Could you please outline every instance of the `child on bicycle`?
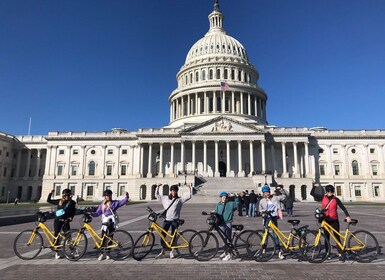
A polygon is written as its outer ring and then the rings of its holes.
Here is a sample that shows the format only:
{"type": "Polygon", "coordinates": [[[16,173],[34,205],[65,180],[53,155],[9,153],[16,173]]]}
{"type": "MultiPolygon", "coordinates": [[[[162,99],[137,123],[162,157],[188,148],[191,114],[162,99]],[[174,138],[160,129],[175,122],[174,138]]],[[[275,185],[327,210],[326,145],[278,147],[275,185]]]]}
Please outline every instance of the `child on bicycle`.
{"type": "MultiPolygon", "coordinates": [[[[274,225],[278,227],[278,211],[282,211],[281,205],[281,201],[285,198],[285,194],[280,193],[279,190],[276,190],[274,195],[271,195],[270,187],[268,185],[264,185],[261,190],[262,194],[262,198],[259,203],[259,211],[261,214],[265,211],[270,211],[272,213],[264,218],[264,226],[267,226],[270,220],[271,220],[274,225]]],[[[273,235],[276,245],[276,247],[279,251],[278,255],[279,259],[284,259],[285,257],[282,252],[280,243],[276,235],[274,233],[273,235]]]]}
{"type": "MultiPolygon", "coordinates": [[[[165,210],[165,217],[162,228],[167,231],[171,228],[171,234],[174,234],[175,230],[178,226],[177,220],[180,218],[180,214],[183,204],[187,201],[192,198],[192,186],[190,183],[189,185],[185,184],[185,186],[189,187],[189,191],[185,193],[180,197],[178,195],[179,188],[178,185],[172,185],[169,190],[169,195],[162,195],[159,191],[159,187],[163,184],[158,184],[155,193],[156,198],[161,201],[163,206],[165,210]]],[[[162,247],[161,251],[156,258],[160,258],[164,256],[167,246],[161,238],[161,243],[162,247]]],[[[174,253],[171,249],[170,255],[170,259],[174,259],[174,253]]]]}
{"type": "MultiPolygon", "coordinates": [[[[231,242],[232,228],[232,223],[235,209],[237,209],[238,205],[238,201],[236,201],[234,193],[229,195],[227,192],[222,192],[219,194],[220,200],[216,205],[215,211],[221,218],[221,222],[219,225],[220,229],[225,233],[226,238],[228,242],[231,242]]],[[[231,260],[231,254],[225,250],[219,257],[224,261],[231,260]]]]}
{"type": "MultiPolygon", "coordinates": [[[[347,210],[343,204],[340,199],[334,196],[335,189],[333,185],[329,185],[325,186],[325,195],[316,192],[316,188],[321,186],[317,184],[314,184],[310,193],[317,201],[321,201],[322,205],[322,209],[324,210],[324,218],[330,226],[339,232],[340,226],[338,216],[337,207],[339,207],[344,213],[346,217],[346,221],[349,223],[351,220],[350,216],[347,210]]],[[[345,261],[343,254],[344,252],[337,246],[338,253],[339,259],[342,263],[345,261]]],[[[325,235],[329,241],[330,239],[330,234],[325,230],[325,235]]],[[[340,243],[340,238],[337,234],[336,237],[340,243]]]]}
{"type": "MultiPolygon", "coordinates": [[[[70,230],[70,222],[73,218],[75,214],[76,210],[76,202],[72,198],[72,194],[70,189],[64,189],[62,192],[62,199],[52,199],[52,197],[54,190],[50,192],[47,198],[47,202],[54,205],[57,205],[57,210],[61,210],[60,212],[58,211],[56,213],[62,212],[61,216],[55,215],[54,224],[54,234],[56,238],[62,228],[64,233],[70,230]]],[[[58,252],[55,253],[55,259],[59,259],[63,256],[58,252]]],[[[61,240],[56,240],[57,245],[61,240]]]]}
{"type": "MultiPolygon", "coordinates": [[[[129,197],[129,193],[126,191],[125,197],[121,200],[112,200],[112,191],[108,189],[103,192],[104,199],[95,212],[90,213],[92,217],[97,217],[102,215],[102,226],[101,231],[102,229],[101,236],[103,236],[108,231],[110,235],[114,232],[117,225],[117,215],[116,213],[117,209],[124,205],[128,202],[129,197]],[[108,226],[104,224],[110,224],[108,226]]],[[[100,261],[104,259],[110,259],[110,257],[104,252],[99,255],[98,260],[100,261]]]]}

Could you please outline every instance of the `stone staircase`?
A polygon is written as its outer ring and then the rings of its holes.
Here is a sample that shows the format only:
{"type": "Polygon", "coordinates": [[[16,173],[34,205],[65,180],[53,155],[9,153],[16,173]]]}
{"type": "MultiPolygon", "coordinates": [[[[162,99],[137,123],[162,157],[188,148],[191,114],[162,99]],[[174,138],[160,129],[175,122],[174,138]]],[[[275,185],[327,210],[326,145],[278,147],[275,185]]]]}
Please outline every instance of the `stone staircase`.
{"type": "Polygon", "coordinates": [[[193,201],[203,203],[215,203],[219,201],[219,193],[223,191],[237,193],[247,190],[251,191],[251,189],[256,190],[256,185],[254,182],[253,178],[243,177],[205,177],[200,179],[203,183],[196,187],[196,192],[192,200],[193,201]]]}

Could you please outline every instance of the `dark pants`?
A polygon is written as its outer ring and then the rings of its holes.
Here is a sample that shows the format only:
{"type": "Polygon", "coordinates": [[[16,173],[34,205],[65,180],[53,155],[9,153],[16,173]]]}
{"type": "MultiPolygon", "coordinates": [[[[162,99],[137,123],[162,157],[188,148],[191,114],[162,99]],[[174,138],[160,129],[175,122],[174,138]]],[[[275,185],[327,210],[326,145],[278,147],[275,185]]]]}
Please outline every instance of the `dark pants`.
{"type": "MultiPolygon", "coordinates": [[[[165,220],[163,223],[163,229],[168,232],[171,226],[171,234],[174,234],[175,231],[178,226],[178,223],[175,221],[169,221],[165,220]]],[[[161,244],[163,249],[167,249],[167,247],[162,238],[161,240],[161,244]]],[[[165,238],[166,234],[162,232],[162,234],[165,238]]]]}
{"type": "MultiPolygon", "coordinates": [[[[271,220],[274,225],[278,227],[278,217],[274,216],[275,217],[270,217],[270,216],[264,220],[264,226],[267,226],[270,220],[271,220]]],[[[276,249],[278,250],[282,249],[281,248],[280,242],[277,236],[274,232],[271,232],[274,239],[274,241],[276,245],[276,249]]]]}
{"type": "MultiPolygon", "coordinates": [[[[340,225],[338,220],[334,220],[334,221],[327,220],[327,223],[338,232],[339,232],[340,228],[340,225]]],[[[330,234],[325,230],[324,232],[327,239],[330,241],[330,234]]],[[[339,254],[342,254],[343,252],[337,244],[337,250],[339,254]]],[[[334,234],[334,235],[341,244],[341,242],[340,237],[336,234],[334,234]]],[[[326,244],[325,245],[326,247],[326,244]]]]}
{"type": "Polygon", "coordinates": [[[242,204],[238,204],[238,212],[239,216],[242,216],[243,212],[243,205],[242,204]]]}
{"type": "Polygon", "coordinates": [[[54,232],[55,238],[58,235],[61,230],[64,232],[66,232],[70,230],[70,223],[68,222],[61,221],[57,218],[55,218],[54,223],[54,232]]]}

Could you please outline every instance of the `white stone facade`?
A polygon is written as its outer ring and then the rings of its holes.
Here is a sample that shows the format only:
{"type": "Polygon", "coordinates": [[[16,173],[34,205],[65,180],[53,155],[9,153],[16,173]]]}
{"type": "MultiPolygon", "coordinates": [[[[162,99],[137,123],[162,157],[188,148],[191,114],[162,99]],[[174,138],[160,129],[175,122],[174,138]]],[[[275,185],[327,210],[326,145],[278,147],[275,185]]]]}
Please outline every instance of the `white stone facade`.
{"type": "Polygon", "coordinates": [[[225,177],[234,182],[241,177],[252,178],[250,189],[263,182],[283,184],[298,200],[311,201],[310,192],[313,181],[336,186],[338,196],[343,200],[384,201],[385,167],[385,131],[331,131],[322,128],[282,127],[269,126],[266,117],[267,94],[257,85],[259,74],[251,63],[243,46],[235,39],[226,34],[223,27],[223,16],[216,1],[209,17],[210,28],[204,37],[196,42],[188,52],[185,63],[177,75],[177,87],[169,96],[170,112],[170,123],[161,129],[141,129],[135,133],[121,129],[114,129],[110,132],[51,132],[46,136],[23,136],[16,138],[6,134],[0,135],[0,201],[13,201],[18,195],[23,201],[38,200],[44,201],[51,190],[55,188],[55,195],[59,195],[64,188],[71,188],[75,195],[87,200],[101,200],[102,192],[107,188],[111,189],[118,198],[128,191],[132,200],[150,200],[154,198],[154,185],[159,182],[165,185],[187,182],[196,183],[198,178],[206,182],[213,177],[225,177]]]}

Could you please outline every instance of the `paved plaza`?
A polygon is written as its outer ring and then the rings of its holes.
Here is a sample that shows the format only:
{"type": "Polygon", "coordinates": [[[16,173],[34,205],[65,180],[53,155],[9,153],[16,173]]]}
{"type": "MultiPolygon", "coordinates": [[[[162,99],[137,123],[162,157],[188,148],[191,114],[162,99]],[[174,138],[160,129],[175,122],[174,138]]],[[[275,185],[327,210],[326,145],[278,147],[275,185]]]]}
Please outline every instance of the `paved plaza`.
{"type": "MultiPolygon", "coordinates": [[[[131,258],[120,262],[109,260],[97,261],[97,253],[90,242],[87,252],[83,258],[76,262],[71,262],[65,259],[55,260],[54,253],[49,250],[44,250],[36,259],[29,261],[21,260],[15,256],[12,248],[13,240],[20,231],[33,228],[35,224],[31,222],[0,227],[0,279],[7,279],[137,279],[263,279],[384,279],[385,257],[381,254],[375,262],[368,264],[363,264],[352,261],[341,263],[336,259],[329,260],[322,264],[311,264],[288,258],[281,260],[274,258],[266,263],[258,263],[254,261],[244,261],[237,259],[226,262],[220,260],[219,256],[207,262],[199,262],[189,258],[170,259],[167,257],[157,260],[153,257],[159,252],[159,238],[157,238],[154,252],[141,261],[136,261],[131,258]]],[[[352,217],[359,220],[356,229],[367,229],[376,235],[381,247],[385,242],[385,215],[385,207],[369,205],[348,205],[347,207],[352,217]]],[[[156,202],[124,206],[119,211],[121,228],[130,232],[135,239],[144,231],[148,224],[146,207],[150,206],[155,210],[161,210],[161,205],[156,202]]],[[[214,208],[214,204],[202,204],[194,199],[186,203],[182,211],[182,216],[186,221],[184,229],[193,228],[198,230],[207,228],[206,218],[200,214],[202,210],[210,211],[214,208]]],[[[315,208],[320,205],[316,203],[296,203],[294,210],[295,218],[301,220],[301,226],[306,224],[315,229],[317,224],[313,214],[315,208]]],[[[262,218],[239,217],[236,211],[234,224],[243,224],[246,229],[262,229],[262,218]]],[[[283,231],[288,231],[290,227],[286,218],[278,224],[283,231]]],[[[71,228],[79,228],[81,216],[76,216],[71,228]]],[[[100,218],[94,218],[92,225],[96,228],[100,227],[100,218]]],[[[51,229],[53,220],[48,220],[47,224],[51,229]]],[[[344,228],[343,221],[340,228],[344,228]]]]}

